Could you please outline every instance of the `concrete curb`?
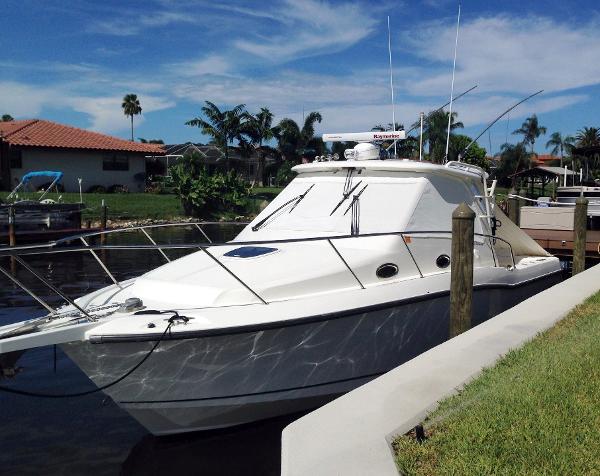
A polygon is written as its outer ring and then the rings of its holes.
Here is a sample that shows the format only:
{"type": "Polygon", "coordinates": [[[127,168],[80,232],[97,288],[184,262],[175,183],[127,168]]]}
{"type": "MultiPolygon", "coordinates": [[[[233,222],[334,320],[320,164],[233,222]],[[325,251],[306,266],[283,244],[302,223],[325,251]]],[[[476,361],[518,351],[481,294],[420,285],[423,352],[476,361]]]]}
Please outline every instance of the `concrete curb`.
{"type": "Polygon", "coordinates": [[[512,349],[517,348],[564,317],[570,310],[600,289],[600,264],[534,296],[465,333],[426,352],[380,377],[301,418],[285,428],[282,434],[281,475],[398,475],[390,443],[395,435],[406,433],[437,407],[439,401],[451,395],[512,349]]]}

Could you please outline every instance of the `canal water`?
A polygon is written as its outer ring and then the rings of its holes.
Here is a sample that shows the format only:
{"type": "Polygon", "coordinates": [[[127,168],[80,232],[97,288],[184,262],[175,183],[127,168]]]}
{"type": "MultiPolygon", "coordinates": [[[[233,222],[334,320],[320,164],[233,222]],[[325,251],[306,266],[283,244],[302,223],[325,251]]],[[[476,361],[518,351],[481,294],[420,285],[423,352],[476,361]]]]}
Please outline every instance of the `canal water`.
{"type": "MultiPolygon", "coordinates": [[[[53,399],[26,397],[0,392],[0,474],[37,475],[117,475],[187,475],[278,475],[280,465],[280,441],[282,428],[301,415],[294,415],[231,429],[155,438],[101,392],[82,397],[53,399]]],[[[34,349],[25,353],[17,365],[23,369],[12,379],[0,379],[0,385],[46,393],[69,393],[93,389],[94,385],[58,348],[49,347],[34,349]]],[[[27,262],[44,277],[73,298],[111,283],[89,252],[28,257],[27,262]]],[[[133,251],[110,250],[102,257],[119,280],[138,275],[163,263],[165,259],[155,250],[133,251]]],[[[45,314],[37,303],[2,276],[0,280],[0,325],[6,324],[45,314]]],[[[193,226],[176,229],[155,229],[151,236],[159,243],[193,243],[206,242],[193,226]]],[[[24,269],[16,268],[18,278],[54,305],[61,303],[24,269]]],[[[204,230],[215,241],[231,239],[236,234],[236,227],[208,226],[204,230]]],[[[124,236],[111,236],[106,244],[148,244],[140,232],[131,232],[124,236]]],[[[166,252],[173,258],[185,252],[172,250],[166,252]]],[[[6,258],[0,265],[10,267],[6,258]]]]}

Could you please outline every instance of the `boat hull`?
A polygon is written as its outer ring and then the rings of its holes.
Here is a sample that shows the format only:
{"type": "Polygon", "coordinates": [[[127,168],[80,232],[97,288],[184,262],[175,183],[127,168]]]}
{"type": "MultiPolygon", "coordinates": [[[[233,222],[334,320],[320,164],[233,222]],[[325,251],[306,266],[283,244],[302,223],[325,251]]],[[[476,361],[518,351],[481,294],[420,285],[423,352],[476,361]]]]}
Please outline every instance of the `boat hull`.
{"type": "MultiPolygon", "coordinates": [[[[269,324],[260,329],[223,329],[221,334],[193,335],[164,340],[145,363],[123,381],[105,391],[110,397],[154,434],[159,435],[232,426],[317,407],[350,390],[357,387],[447,340],[449,325],[449,293],[442,293],[330,315],[306,317],[291,324],[284,321],[269,324]]],[[[73,342],[62,346],[70,358],[100,387],[122,376],[142,359],[154,346],[155,341],[120,341],[99,343],[73,342]]],[[[518,286],[481,286],[474,289],[474,326],[560,281],[560,275],[555,273],[518,286]]]]}

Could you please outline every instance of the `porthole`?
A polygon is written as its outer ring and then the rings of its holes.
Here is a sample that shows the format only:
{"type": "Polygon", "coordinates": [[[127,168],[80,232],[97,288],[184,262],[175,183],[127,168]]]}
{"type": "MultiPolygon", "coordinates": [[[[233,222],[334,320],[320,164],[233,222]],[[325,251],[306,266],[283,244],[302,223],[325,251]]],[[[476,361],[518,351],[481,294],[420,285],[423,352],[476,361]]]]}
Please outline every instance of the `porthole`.
{"type": "Polygon", "coordinates": [[[450,257],[445,254],[441,254],[443,255],[438,256],[436,260],[436,264],[439,268],[443,269],[448,267],[451,263],[450,257]]]}
{"type": "Polygon", "coordinates": [[[398,267],[396,264],[390,263],[387,263],[383,264],[377,268],[376,273],[377,277],[384,279],[393,277],[394,276],[398,273],[398,267]]]}

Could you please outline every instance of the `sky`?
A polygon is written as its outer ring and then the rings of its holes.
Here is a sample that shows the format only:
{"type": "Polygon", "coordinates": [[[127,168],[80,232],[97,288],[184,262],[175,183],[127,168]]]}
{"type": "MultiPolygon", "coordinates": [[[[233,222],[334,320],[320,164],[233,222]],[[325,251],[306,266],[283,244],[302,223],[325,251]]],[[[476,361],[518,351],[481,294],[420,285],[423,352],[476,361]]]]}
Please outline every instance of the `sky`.
{"type": "MultiPolygon", "coordinates": [[[[125,94],[137,93],[144,112],[135,118],[135,138],[162,139],[167,143],[206,142],[199,129],[186,126],[185,122],[199,115],[206,99],[225,109],[242,103],[253,113],[266,106],[275,114],[275,122],[286,117],[302,122],[303,112],[319,111],[324,117],[316,132],[365,132],[375,125],[392,121],[389,67],[387,16],[390,20],[396,121],[410,126],[420,114],[439,107],[449,99],[458,5],[456,0],[369,1],[323,0],[238,1],[172,0],[118,1],[114,0],[4,0],[0,22],[0,114],[8,113],[17,119],[42,118],[126,138],[130,137],[129,120],[123,114],[120,103],[125,94]]],[[[477,84],[477,88],[452,106],[465,126],[464,133],[475,136],[498,115],[520,99],[542,88],[544,93],[518,107],[481,138],[479,143],[494,154],[504,142],[519,140],[511,133],[533,112],[549,132],[536,143],[536,152],[543,153],[551,132],[573,135],[584,126],[600,127],[600,2],[593,0],[463,0],[456,66],[455,95],[477,84]]]]}

